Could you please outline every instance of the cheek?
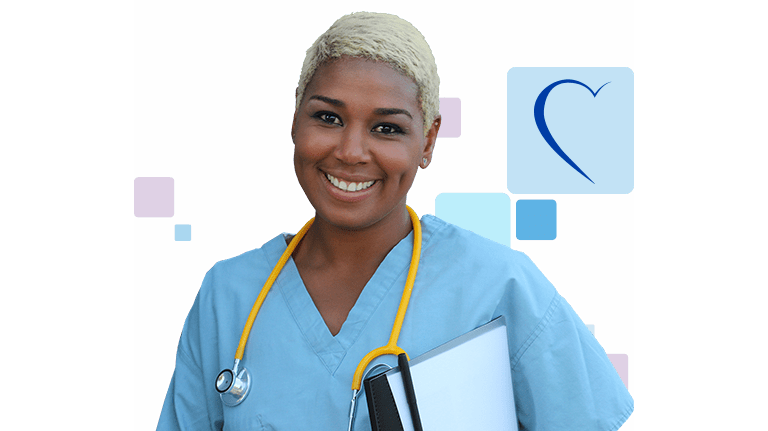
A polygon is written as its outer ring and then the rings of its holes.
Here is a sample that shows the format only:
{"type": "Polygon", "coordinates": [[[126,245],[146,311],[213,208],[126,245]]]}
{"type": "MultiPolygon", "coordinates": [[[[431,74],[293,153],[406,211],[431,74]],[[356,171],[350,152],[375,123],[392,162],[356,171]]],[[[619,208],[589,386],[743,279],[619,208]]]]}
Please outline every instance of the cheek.
{"type": "Polygon", "coordinates": [[[311,179],[315,173],[318,162],[323,159],[323,154],[322,147],[315,145],[309,145],[306,140],[301,139],[297,136],[294,147],[294,165],[296,176],[302,188],[307,192],[307,187],[313,187],[311,179]]]}
{"type": "Polygon", "coordinates": [[[412,148],[404,147],[390,147],[383,151],[377,154],[377,160],[381,167],[391,178],[399,181],[410,180],[414,177],[417,169],[420,158],[420,153],[418,153],[412,148]]]}
{"type": "Polygon", "coordinates": [[[294,161],[296,165],[297,169],[301,166],[305,164],[309,161],[313,159],[313,153],[310,148],[297,142],[294,148],[294,161]]]}
{"type": "Polygon", "coordinates": [[[294,139],[294,159],[297,165],[313,164],[327,156],[332,151],[333,145],[327,139],[323,140],[321,137],[313,136],[308,136],[305,134],[298,134],[294,139]]]}

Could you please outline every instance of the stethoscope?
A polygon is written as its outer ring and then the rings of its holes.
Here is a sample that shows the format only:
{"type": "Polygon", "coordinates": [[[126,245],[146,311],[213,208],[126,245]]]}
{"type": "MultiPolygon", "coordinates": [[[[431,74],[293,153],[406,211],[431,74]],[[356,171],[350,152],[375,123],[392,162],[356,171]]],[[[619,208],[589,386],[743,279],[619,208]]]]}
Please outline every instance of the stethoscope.
{"type": "MultiPolygon", "coordinates": [[[[216,389],[225,405],[233,407],[243,402],[249,392],[252,382],[250,374],[246,368],[240,366],[250,332],[258,312],[275,280],[299,243],[314,221],[312,217],[293,238],[268,277],[250,312],[239,342],[232,369],[226,369],[220,372],[216,379],[216,389]]],[[[348,431],[352,430],[355,414],[356,401],[362,383],[364,371],[371,361],[380,356],[390,354],[394,355],[407,354],[397,343],[413,287],[419,263],[421,247],[421,226],[417,215],[410,207],[406,206],[412,222],[414,235],[412,256],[405,286],[389,339],[388,344],[373,350],[364,356],[357,367],[353,378],[348,431]]],[[[384,364],[378,364],[370,372],[384,364]]]]}

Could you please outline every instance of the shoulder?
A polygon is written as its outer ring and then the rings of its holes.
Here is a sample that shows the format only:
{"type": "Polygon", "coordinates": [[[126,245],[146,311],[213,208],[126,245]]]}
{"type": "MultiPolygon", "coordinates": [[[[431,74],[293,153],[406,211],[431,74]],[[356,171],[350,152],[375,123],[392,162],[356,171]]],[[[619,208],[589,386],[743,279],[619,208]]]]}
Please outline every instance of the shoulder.
{"type": "Polygon", "coordinates": [[[617,429],[632,412],[633,402],[602,348],[572,308],[526,255],[431,216],[424,219],[423,256],[429,256],[428,263],[438,280],[433,288],[440,294],[433,295],[432,302],[439,303],[446,297],[456,297],[450,308],[450,323],[468,316],[480,319],[480,323],[502,315],[506,321],[510,362],[513,372],[516,407],[520,422],[530,428],[555,429],[617,429]],[[476,316],[477,310],[488,310],[489,305],[494,310],[489,315],[476,316]]]}
{"type": "Polygon", "coordinates": [[[187,318],[183,333],[199,333],[202,339],[214,337],[220,327],[236,330],[243,325],[235,316],[247,315],[260,290],[285,247],[283,234],[277,236],[260,247],[218,262],[206,273],[187,318]]]}
{"type": "Polygon", "coordinates": [[[242,328],[241,316],[247,316],[251,306],[281,253],[285,248],[284,235],[279,235],[261,247],[246,252],[234,257],[217,262],[206,274],[190,311],[185,322],[180,343],[180,350],[184,350],[197,364],[203,363],[201,346],[213,340],[217,340],[220,334],[239,334],[238,330],[242,328]]]}
{"type": "Polygon", "coordinates": [[[415,328],[430,328],[417,330],[419,343],[431,348],[502,316],[506,320],[510,358],[513,365],[549,323],[554,312],[561,303],[559,295],[553,286],[526,255],[432,216],[425,216],[422,220],[422,253],[412,298],[414,306],[409,306],[409,318],[415,328]]]}
{"type": "Polygon", "coordinates": [[[236,256],[216,262],[206,275],[200,291],[200,295],[208,295],[216,293],[232,293],[232,289],[236,290],[262,279],[266,279],[282,253],[286,247],[284,234],[280,234],[258,248],[248,251],[236,256]]]}
{"type": "Polygon", "coordinates": [[[525,253],[515,250],[455,225],[451,224],[431,215],[426,215],[422,218],[423,234],[423,246],[422,255],[426,259],[441,259],[443,263],[449,262],[462,268],[480,269],[493,272],[497,271],[507,275],[534,270],[538,271],[532,261],[525,253]]]}
{"type": "Polygon", "coordinates": [[[555,288],[524,253],[514,250],[432,216],[425,216],[423,220],[423,249],[419,272],[422,277],[422,282],[434,290],[436,295],[451,295],[472,307],[486,310],[484,318],[488,320],[503,315],[515,320],[525,320],[525,324],[520,323],[522,327],[531,328],[541,319],[557,296],[555,288]]]}

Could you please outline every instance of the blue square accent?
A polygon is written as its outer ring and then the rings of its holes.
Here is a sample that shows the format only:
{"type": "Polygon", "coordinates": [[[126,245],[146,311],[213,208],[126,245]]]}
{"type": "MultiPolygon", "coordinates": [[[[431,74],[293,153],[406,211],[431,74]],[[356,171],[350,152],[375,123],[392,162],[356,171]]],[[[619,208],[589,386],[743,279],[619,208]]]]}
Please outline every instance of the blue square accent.
{"type": "Polygon", "coordinates": [[[516,203],[516,238],[519,240],[554,240],[556,237],[556,202],[553,200],[518,200],[516,203]]]}
{"type": "Polygon", "coordinates": [[[191,225],[187,224],[175,224],[175,241],[191,241],[191,225]]]}
{"type": "Polygon", "coordinates": [[[511,241],[511,203],[508,195],[501,193],[442,193],[437,196],[435,203],[435,211],[437,217],[508,247],[511,241]]]}
{"type": "Polygon", "coordinates": [[[595,336],[595,325],[591,324],[592,323],[587,323],[587,328],[589,328],[589,332],[591,332],[593,337],[595,336]]]}

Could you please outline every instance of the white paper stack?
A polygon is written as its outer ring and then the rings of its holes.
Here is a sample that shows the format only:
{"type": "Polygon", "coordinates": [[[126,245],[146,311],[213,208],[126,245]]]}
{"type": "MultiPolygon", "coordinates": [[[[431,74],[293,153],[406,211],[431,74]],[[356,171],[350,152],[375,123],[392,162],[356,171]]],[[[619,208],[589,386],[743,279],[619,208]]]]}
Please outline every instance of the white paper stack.
{"type": "MultiPolygon", "coordinates": [[[[495,431],[518,431],[513,392],[505,320],[500,317],[410,361],[410,367],[419,413],[424,431],[461,431],[472,430],[495,431]]],[[[405,431],[414,431],[399,369],[395,368],[386,373],[399,413],[405,431]]]]}

